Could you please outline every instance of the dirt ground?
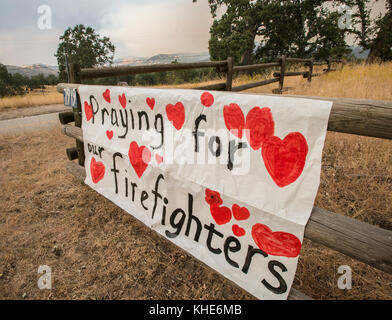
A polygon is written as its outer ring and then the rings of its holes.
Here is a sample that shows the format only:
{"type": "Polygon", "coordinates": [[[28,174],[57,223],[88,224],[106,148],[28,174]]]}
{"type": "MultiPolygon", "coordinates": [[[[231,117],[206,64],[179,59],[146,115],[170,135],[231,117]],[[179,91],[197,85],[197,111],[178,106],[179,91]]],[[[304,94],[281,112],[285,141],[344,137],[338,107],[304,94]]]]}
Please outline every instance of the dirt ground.
{"type": "MultiPolygon", "coordinates": [[[[66,159],[65,148],[74,146],[74,140],[62,135],[58,129],[13,137],[0,137],[0,209],[0,299],[246,299],[253,299],[250,295],[224,280],[220,275],[210,270],[188,254],[146,227],[134,218],[77,180],[65,170],[66,159]],[[39,265],[49,265],[52,270],[52,290],[41,290],[37,288],[38,272],[39,265]]],[[[324,153],[320,187],[315,205],[388,229],[392,231],[392,141],[328,132],[324,153]]],[[[305,239],[299,262],[294,286],[308,295],[318,299],[392,299],[392,276],[305,239]],[[353,272],[353,290],[341,290],[337,288],[338,270],[339,265],[349,265],[353,272]]]]}

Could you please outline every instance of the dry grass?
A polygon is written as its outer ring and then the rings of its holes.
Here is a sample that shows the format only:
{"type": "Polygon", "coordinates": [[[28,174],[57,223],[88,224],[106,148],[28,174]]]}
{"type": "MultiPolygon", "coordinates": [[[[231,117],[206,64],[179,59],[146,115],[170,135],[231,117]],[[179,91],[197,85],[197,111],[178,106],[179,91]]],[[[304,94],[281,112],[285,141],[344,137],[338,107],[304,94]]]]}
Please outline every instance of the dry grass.
{"type": "MultiPolygon", "coordinates": [[[[154,299],[250,299],[251,295],[239,290],[199,263],[183,251],[175,247],[109,201],[75,179],[65,171],[65,148],[75,144],[72,140],[62,135],[57,131],[47,131],[0,140],[1,173],[0,180],[0,206],[2,210],[0,217],[0,299],[20,299],[25,292],[28,298],[61,299],[154,299]],[[37,285],[37,269],[42,263],[53,267],[53,290],[38,290],[37,285]]],[[[392,141],[351,135],[328,132],[324,150],[321,183],[315,205],[388,229],[392,231],[392,141]]],[[[392,276],[305,239],[299,262],[294,286],[316,299],[392,299],[392,276]],[[337,286],[338,270],[339,265],[349,265],[353,272],[353,290],[340,290],[337,286]]],[[[365,67],[360,66],[326,75],[337,79],[325,84],[329,90],[322,91],[319,82],[325,81],[323,76],[314,80],[311,88],[302,78],[295,92],[299,94],[320,95],[334,96],[334,89],[341,95],[359,97],[372,76],[370,72],[359,78],[365,67]],[[352,96],[339,89],[342,83],[353,90],[352,96]],[[339,74],[346,76],[346,81],[340,82],[339,74]]],[[[390,94],[379,86],[371,90],[362,98],[390,100],[390,94]]],[[[390,70],[391,64],[383,66],[390,70]]]]}
{"type": "Polygon", "coordinates": [[[23,108],[37,106],[63,103],[63,95],[57,92],[55,86],[47,86],[43,92],[36,90],[23,96],[18,96],[2,98],[0,100],[0,111],[5,109],[18,108],[23,108]]]}

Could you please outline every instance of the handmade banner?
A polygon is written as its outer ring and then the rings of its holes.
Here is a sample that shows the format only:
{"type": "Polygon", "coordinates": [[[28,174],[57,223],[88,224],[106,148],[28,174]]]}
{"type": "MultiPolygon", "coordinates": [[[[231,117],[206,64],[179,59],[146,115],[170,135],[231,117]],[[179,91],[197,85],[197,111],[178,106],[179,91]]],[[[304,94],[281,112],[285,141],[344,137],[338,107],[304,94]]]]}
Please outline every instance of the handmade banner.
{"type": "Polygon", "coordinates": [[[294,278],[306,223],[310,215],[319,184],[322,154],[331,102],[315,100],[209,91],[91,86],[81,85],[79,89],[83,117],[82,126],[85,145],[86,184],[171,241],[260,299],[287,299],[294,278]]]}

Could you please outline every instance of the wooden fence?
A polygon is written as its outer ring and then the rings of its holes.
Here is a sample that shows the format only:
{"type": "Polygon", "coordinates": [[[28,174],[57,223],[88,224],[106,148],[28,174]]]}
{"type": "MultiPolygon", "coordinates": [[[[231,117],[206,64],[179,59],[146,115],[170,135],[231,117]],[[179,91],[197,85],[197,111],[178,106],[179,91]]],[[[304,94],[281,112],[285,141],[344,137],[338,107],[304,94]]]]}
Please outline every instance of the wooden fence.
{"type": "MultiPolygon", "coordinates": [[[[200,87],[193,89],[239,91],[279,81],[279,93],[283,92],[284,77],[301,75],[311,81],[313,75],[313,65],[327,65],[327,72],[332,71],[332,63],[337,61],[330,59],[325,62],[294,58],[281,57],[278,62],[245,66],[234,66],[232,58],[222,61],[141,66],[109,67],[94,69],[81,69],[76,65],[71,65],[70,72],[71,84],[59,84],[56,89],[63,94],[65,88],[78,88],[82,80],[103,77],[110,77],[122,75],[212,67],[218,68],[219,71],[227,73],[226,82],[200,87]],[[274,67],[280,67],[280,72],[274,74],[274,78],[258,82],[232,87],[233,76],[235,72],[274,67]],[[286,65],[291,62],[304,63],[310,68],[308,72],[286,72],[286,65]]],[[[367,264],[373,267],[388,273],[392,273],[392,231],[386,230],[337,213],[314,207],[310,218],[306,226],[304,236],[309,239],[367,264]]],[[[392,101],[387,101],[320,97],[298,96],[289,96],[295,98],[306,98],[332,101],[333,103],[327,130],[387,139],[392,139],[392,101]]],[[[67,149],[67,155],[70,160],[78,159],[78,164],[70,161],[66,167],[69,172],[81,180],[85,179],[83,137],[81,126],[81,105],[79,100],[78,107],[72,112],[64,112],[59,115],[64,134],[76,139],[76,147],[67,149]]],[[[292,287],[289,299],[311,299],[292,287]]]]}

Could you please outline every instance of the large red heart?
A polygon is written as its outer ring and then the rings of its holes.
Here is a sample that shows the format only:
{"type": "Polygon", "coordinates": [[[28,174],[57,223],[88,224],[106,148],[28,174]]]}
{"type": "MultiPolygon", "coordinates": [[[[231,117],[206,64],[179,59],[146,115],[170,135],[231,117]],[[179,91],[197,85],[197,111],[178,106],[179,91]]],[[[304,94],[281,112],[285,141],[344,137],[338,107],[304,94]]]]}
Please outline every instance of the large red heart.
{"type": "Polygon", "coordinates": [[[304,136],[298,132],[288,134],[283,140],[275,136],[271,137],[262,144],[262,155],[266,168],[274,182],[280,187],[284,187],[294,182],[301,174],[304,168],[307,154],[308,152],[308,145],[304,136]]]}
{"type": "Polygon", "coordinates": [[[250,213],[248,209],[245,207],[240,207],[239,205],[235,204],[232,206],[232,210],[234,218],[239,221],[248,219],[250,217],[250,213]]]}
{"type": "Polygon", "coordinates": [[[150,109],[153,110],[155,105],[155,100],[156,99],[152,98],[147,97],[146,100],[146,102],[150,109]]]}
{"type": "Polygon", "coordinates": [[[89,121],[93,116],[93,112],[92,105],[88,104],[85,100],[84,105],[84,109],[87,121],[89,121]]]}
{"type": "Polygon", "coordinates": [[[268,107],[263,108],[255,107],[249,111],[246,118],[246,123],[245,127],[247,135],[248,140],[252,149],[257,150],[261,148],[263,142],[269,137],[274,135],[274,123],[271,111],[268,107]]]}
{"type": "Polygon", "coordinates": [[[276,256],[295,257],[299,255],[301,248],[301,241],[294,235],[289,233],[283,232],[274,232],[267,226],[260,223],[256,223],[252,228],[252,236],[256,244],[261,250],[270,255],[276,256]]]}
{"type": "Polygon", "coordinates": [[[223,111],[224,119],[227,129],[234,135],[241,139],[243,135],[243,130],[245,126],[245,120],[244,115],[240,107],[235,103],[231,103],[230,105],[224,107],[223,111]]]}
{"type": "Polygon", "coordinates": [[[91,158],[90,167],[90,171],[92,180],[95,184],[102,180],[105,174],[105,167],[103,163],[101,162],[96,162],[96,161],[94,157],[91,158]]]}
{"type": "Polygon", "coordinates": [[[213,218],[218,225],[222,225],[228,223],[231,219],[232,215],[231,210],[227,207],[223,206],[223,208],[216,204],[214,204],[210,206],[210,211],[213,218]]]}
{"type": "Polygon", "coordinates": [[[185,121],[185,109],[182,103],[178,101],[175,105],[169,104],[166,107],[166,112],[168,120],[170,121],[177,130],[181,129],[185,121]]]}
{"type": "Polygon", "coordinates": [[[151,159],[151,154],[150,150],[146,147],[145,146],[141,146],[139,147],[137,143],[135,141],[131,142],[128,154],[130,161],[131,164],[139,178],[142,176],[148,165],[151,159]]]}
{"type": "Polygon", "coordinates": [[[127,108],[126,107],[126,103],[127,103],[125,94],[123,92],[123,94],[118,96],[119,101],[123,109],[127,108]]]}
{"type": "Polygon", "coordinates": [[[109,103],[111,102],[110,90],[108,89],[103,93],[103,97],[105,100],[106,101],[109,103]]]}

